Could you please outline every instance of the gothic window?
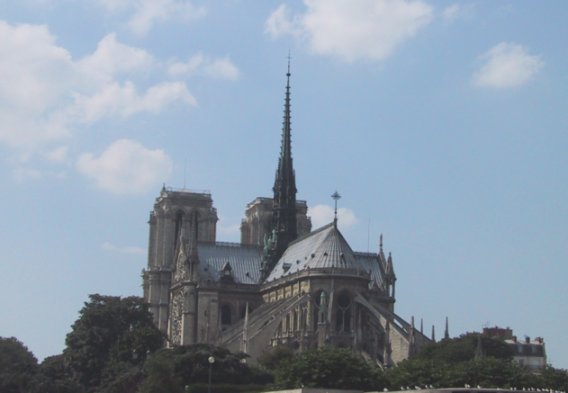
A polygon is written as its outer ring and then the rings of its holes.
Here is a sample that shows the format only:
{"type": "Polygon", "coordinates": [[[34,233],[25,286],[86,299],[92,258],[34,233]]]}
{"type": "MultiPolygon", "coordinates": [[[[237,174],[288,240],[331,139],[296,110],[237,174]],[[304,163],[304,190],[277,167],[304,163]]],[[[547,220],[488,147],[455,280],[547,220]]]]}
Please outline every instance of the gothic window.
{"type": "Polygon", "coordinates": [[[294,309],[292,316],[292,330],[297,330],[298,324],[298,312],[295,310],[294,309]]]}
{"type": "Polygon", "coordinates": [[[221,325],[224,326],[231,325],[232,321],[231,316],[231,306],[228,304],[224,304],[222,305],[221,306],[221,325]]]}
{"type": "Polygon", "coordinates": [[[306,305],[304,305],[301,307],[300,316],[300,320],[299,322],[300,330],[306,330],[307,328],[307,312],[308,310],[306,305]]]}
{"type": "Polygon", "coordinates": [[[327,294],[324,290],[319,290],[314,293],[313,298],[313,316],[314,330],[317,330],[317,327],[320,322],[325,322],[327,315],[327,307],[328,303],[327,298],[327,294]]]}
{"type": "Polygon", "coordinates": [[[349,333],[351,330],[351,299],[348,292],[344,291],[339,294],[337,298],[336,323],[336,331],[342,333],[349,333]]]}
{"type": "Polygon", "coordinates": [[[181,230],[183,223],[183,213],[184,212],[180,211],[176,214],[175,222],[174,241],[174,251],[177,247],[177,245],[180,239],[179,240],[181,230]]]}

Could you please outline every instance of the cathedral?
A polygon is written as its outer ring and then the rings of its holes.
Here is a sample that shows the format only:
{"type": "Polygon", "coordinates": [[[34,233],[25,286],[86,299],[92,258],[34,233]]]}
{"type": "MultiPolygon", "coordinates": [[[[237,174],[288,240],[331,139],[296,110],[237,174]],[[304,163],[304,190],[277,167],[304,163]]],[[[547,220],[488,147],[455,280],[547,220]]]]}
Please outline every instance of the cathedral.
{"type": "Polygon", "coordinates": [[[321,228],[312,229],[306,201],[296,199],[297,193],[292,155],[291,130],[290,73],[288,68],[280,154],[278,158],[272,197],[258,197],[248,204],[241,225],[241,243],[225,243],[216,241],[216,225],[218,218],[211,194],[162,188],[150,216],[148,264],[143,273],[144,298],[149,305],[156,324],[167,336],[169,346],[208,343],[248,354],[252,361],[270,348],[283,345],[298,350],[328,346],[349,348],[387,368],[411,356],[430,340],[419,330],[396,314],[394,309],[396,276],[391,255],[384,256],[382,234],[377,253],[354,251],[338,229],[337,218],[321,228]]]}

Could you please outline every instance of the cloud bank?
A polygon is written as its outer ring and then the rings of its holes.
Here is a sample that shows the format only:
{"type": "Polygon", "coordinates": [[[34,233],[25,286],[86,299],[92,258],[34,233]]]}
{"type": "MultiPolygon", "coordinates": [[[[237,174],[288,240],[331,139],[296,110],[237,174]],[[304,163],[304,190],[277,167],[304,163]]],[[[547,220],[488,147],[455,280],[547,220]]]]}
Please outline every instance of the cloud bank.
{"type": "Polygon", "coordinates": [[[155,189],[156,185],[165,180],[172,173],[173,165],[170,159],[163,150],[158,149],[152,150],[146,148],[136,141],[121,139],[112,144],[97,157],[92,153],[82,154],[77,163],[77,169],[82,173],[93,180],[99,189],[118,195],[125,195],[142,193],[155,189]]]}
{"type": "MultiPolygon", "coordinates": [[[[185,79],[195,75],[230,80],[238,79],[241,73],[228,57],[215,58],[199,52],[185,63],[157,59],[145,49],[124,44],[115,33],[109,33],[100,40],[93,51],[76,60],[66,48],[58,44],[54,36],[45,25],[11,24],[0,21],[0,85],[0,144],[9,147],[14,156],[9,158],[16,180],[41,179],[43,171],[32,167],[34,158],[39,158],[52,165],[69,164],[77,159],[70,157],[69,140],[81,131],[90,130],[103,120],[123,121],[142,113],[159,114],[172,105],[197,106],[197,100],[187,87],[185,79]]],[[[100,158],[87,154],[82,156],[76,168],[95,181],[100,189],[116,193],[130,193],[144,188],[147,183],[158,178],[162,181],[169,171],[165,152],[158,150],[144,150],[122,140],[110,145],[100,158]],[[145,162],[147,178],[125,169],[131,163],[125,162],[116,167],[121,183],[132,185],[125,191],[112,177],[106,167],[116,149],[126,149],[132,154],[152,158],[145,162]],[[91,169],[97,165],[102,172],[97,174],[91,169]],[[148,164],[156,164],[157,168],[148,168],[148,164]],[[160,151],[161,156],[148,153],[160,151]],[[126,175],[133,175],[132,179],[125,179],[126,175]]],[[[133,7],[134,1],[102,1],[109,10],[133,7]]],[[[181,6],[181,2],[166,1],[173,7],[181,6]]],[[[148,2],[139,2],[150,7],[148,2]]]]}
{"type": "Polygon", "coordinates": [[[398,47],[414,36],[432,20],[433,9],[426,3],[420,0],[360,0],[355,2],[344,0],[304,0],[305,12],[298,14],[293,14],[286,4],[280,5],[268,18],[265,23],[265,31],[274,38],[289,35],[306,42],[310,50],[316,54],[338,58],[349,63],[362,60],[381,61],[391,56],[398,47]]]}

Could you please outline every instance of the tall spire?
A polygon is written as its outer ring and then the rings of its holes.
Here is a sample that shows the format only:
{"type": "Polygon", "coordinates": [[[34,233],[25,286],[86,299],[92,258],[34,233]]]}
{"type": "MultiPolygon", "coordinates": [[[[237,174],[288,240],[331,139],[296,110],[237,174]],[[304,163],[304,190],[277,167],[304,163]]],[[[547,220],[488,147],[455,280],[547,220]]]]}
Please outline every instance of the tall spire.
{"type": "Polygon", "coordinates": [[[282,131],[281,148],[275,179],[273,190],[274,194],[273,203],[273,233],[275,230],[274,251],[272,258],[274,263],[278,260],[288,246],[288,244],[297,238],[296,213],[296,193],[295,172],[293,168],[293,163],[291,149],[291,116],[290,93],[290,55],[288,61],[287,81],[286,88],[282,131]]]}

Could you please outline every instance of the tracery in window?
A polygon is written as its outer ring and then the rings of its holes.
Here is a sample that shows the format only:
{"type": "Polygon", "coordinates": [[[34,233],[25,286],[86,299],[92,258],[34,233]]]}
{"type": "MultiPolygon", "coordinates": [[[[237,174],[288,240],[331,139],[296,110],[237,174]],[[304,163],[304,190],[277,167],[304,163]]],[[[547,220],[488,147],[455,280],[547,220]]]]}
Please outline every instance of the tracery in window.
{"type": "Polygon", "coordinates": [[[336,324],[336,331],[342,333],[347,333],[351,331],[351,298],[348,292],[344,291],[339,294],[337,298],[336,324]]]}

